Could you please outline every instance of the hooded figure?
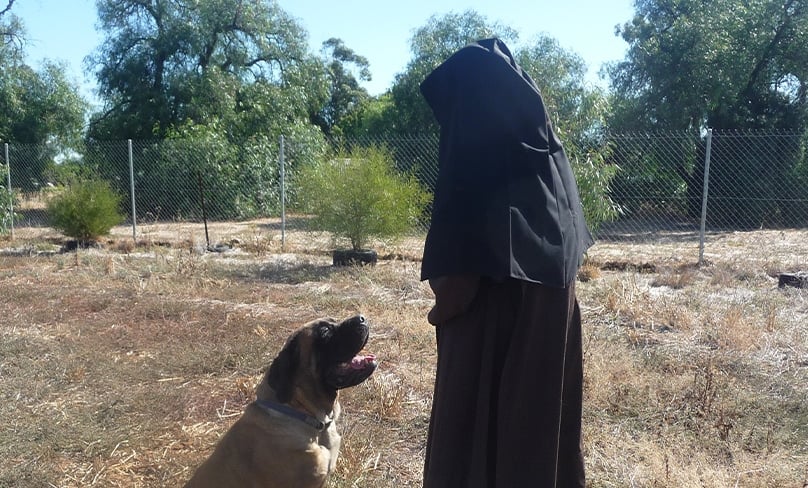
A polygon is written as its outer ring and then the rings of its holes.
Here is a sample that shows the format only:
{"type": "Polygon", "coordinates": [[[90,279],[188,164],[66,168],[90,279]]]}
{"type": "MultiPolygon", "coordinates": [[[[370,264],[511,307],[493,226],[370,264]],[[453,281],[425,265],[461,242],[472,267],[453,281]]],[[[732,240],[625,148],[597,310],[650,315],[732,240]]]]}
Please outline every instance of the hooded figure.
{"type": "Polygon", "coordinates": [[[585,487],[581,438],[582,364],[580,314],[574,292],[575,278],[584,254],[593,241],[586,226],[575,180],[567,157],[550,124],[540,92],[533,80],[519,67],[505,44],[497,39],[485,39],[462,48],[433,71],[421,84],[421,91],[441,127],[439,169],[431,222],[424,249],[421,278],[429,280],[437,299],[427,318],[436,328],[438,352],[436,380],[424,471],[424,488],[499,487],[585,487]]]}
{"type": "Polygon", "coordinates": [[[517,65],[505,44],[496,39],[486,39],[461,49],[432,72],[421,84],[421,92],[432,109],[441,129],[439,168],[432,218],[423,258],[422,279],[472,272],[498,279],[510,277],[556,287],[565,287],[573,281],[585,251],[593,242],[586,227],[576,183],[563,148],[551,128],[540,92],[533,80],[517,65]]]}

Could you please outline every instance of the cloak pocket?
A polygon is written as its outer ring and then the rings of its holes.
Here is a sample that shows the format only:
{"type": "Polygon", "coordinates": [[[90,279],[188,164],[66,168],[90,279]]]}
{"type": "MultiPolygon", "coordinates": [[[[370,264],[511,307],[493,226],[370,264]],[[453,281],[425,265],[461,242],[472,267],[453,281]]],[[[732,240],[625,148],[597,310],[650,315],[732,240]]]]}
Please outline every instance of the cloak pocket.
{"type": "Polygon", "coordinates": [[[435,326],[442,325],[450,320],[463,314],[468,311],[477,294],[480,284],[480,276],[471,274],[461,274],[430,279],[429,283],[435,295],[435,304],[428,314],[428,321],[435,326]]]}
{"type": "Polygon", "coordinates": [[[521,144],[523,161],[531,168],[536,169],[548,164],[550,155],[549,148],[538,148],[523,142],[521,144]]]}

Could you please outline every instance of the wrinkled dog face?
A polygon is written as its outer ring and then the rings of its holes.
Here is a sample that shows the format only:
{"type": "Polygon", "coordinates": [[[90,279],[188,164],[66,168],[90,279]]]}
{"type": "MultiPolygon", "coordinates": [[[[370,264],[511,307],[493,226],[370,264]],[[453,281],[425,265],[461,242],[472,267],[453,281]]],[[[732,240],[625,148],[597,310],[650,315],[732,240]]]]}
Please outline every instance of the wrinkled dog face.
{"type": "Polygon", "coordinates": [[[305,385],[316,390],[307,393],[334,398],[338,390],[356,385],[367,379],[375,370],[377,364],[374,355],[359,355],[367,342],[369,334],[369,324],[363,316],[357,315],[338,322],[334,319],[328,318],[316,320],[305,325],[291,336],[272,364],[267,374],[267,382],[275,390],[279,401],[288,402],[292,395],[294,385],[305,385]]]}
{"type": "Polygon", "coordinates": [[[337,323],[332,319],[319,321],[316,326],[316,334],[315,347],[319,352],[319,360],[320,376],[326,386],[337,390],[359,384],[370,376],[376,368],[377,364],[373,355],[359,355],[367,342],[369,334],[368,324],[363,316],[358,315],[337,323]]]}

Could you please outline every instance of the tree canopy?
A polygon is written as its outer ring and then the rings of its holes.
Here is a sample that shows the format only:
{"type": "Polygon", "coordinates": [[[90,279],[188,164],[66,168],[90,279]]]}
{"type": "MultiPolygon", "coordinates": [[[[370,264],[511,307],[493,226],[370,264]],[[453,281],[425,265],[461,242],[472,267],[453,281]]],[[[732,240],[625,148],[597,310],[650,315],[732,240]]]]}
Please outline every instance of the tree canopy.
{"type": "Polygon", "coordinates": [[[0,43],[0,114],[0,141],[19,144],[15,154],[15,162],[12,166],[12,180],[15,185],[27,189],[35,189],[43,183],[45,170],[54,164],[54,158],[68,150],[76,148],[81,139],[87,105],[80,95],[78,85],[68,78],[66,67],[61,63],[45,60],[36,69],[25,62],[25,51],[26,35],[23,23],[11,10],[14,2],[10,0],[0,12],[0,32],[2,36],[0,43]]]}
{"type": "Polygon", "coordinates": [[[26,31],[22,22],[11,10],[15,1],[9,0],[4,8],[0,9],[0,99],[0,137],[3,141],[33,144],[41,144],[50,140],[70,147],[80,139],[86,105],[79,94],[78,86],[68,78],[66,68],[62,63],[44,60],[38,70],[25,62],[26,31]]]}
{"type": "Polygon", "coordinates": [[[330,38],[323,43],[322,52],[329,84],[328,90],[329,96],[327,102],[312,118],[313,122],[322,129],[325,134],[331,135],[334,129],[347,117],[361,106],[369,97],[367,90],[360,86],[360,81],[370,81],[371,77],[368,60],[345,45],[341,39],[335,38],[330,38]]]}
{"type": "Polygon", "coordinates": [[[5,56],[16,47],[21,51],[23,40],[23,29],[20,20],[10,12],[12,8],[15,0],[8,0],[6,4],[0,11],[0,46],[3,52],[3,57],[2,61],[5,62],[5,56]]]}
{"type": "MultiPolygon", "coordinates": [[[[785,129],[804,134],[808,120],[808,52],[803,48],[808,42],[808,3],[804,0],[717,0],[707,3],[696,0],[642,0],[637,2],[635,17],[617,29],[629,46],[626,59],[607,68],[612,86],[612,111],[609,122],[611,130],[689,130],[697,136],[707,128],[735,130],[785,129]]],[[[776,223],[780,225],[800,220],[788,209],[794,205],[780,203],[780,190],[791,196],[805,194],[804,179],[804,142],[799,137],[763,138],[752,134],[722,138],[712,145],[709,188],[711,215],[725,219],[720,223],[756,227],[776,223]]],[[[617,159],[623,170],[617,186],[641,195],[645,184],[683,189],[689,214],[693,218],[699,214],[705,169],[705,148],[697,138],[683,138],[666,147],[645,148],[637,158],[618,152],[617,159]],[[686,156],[663,160],[673,149],[686,156]]]]}
{"type": "Polygon", "coordinates": [[[272,0],[213,0],[202,2],[191,0],[98,0],[98,13],[101,27],[107,38],[88,63],[96,68],[100,96],[105,103],[104,111],[93,118],[90,136],[97,138],[162,138],[183,125],[208,123],[213,120],[224,120],[230,133],[236,137],[257,133],[267,134],[280,130],[280,124],[301,122],[320,109],[327,97],[327,81],[321,63],[307,52],[307,36],[302,27],[272,0]]]}
{"type": "Polygon", "coordinates": [[[799,128],[805,125],[808,82],[808,52],[803,47],[808,44],[808,3],[804,0],[751,0],[743,2],[720,0],[709,2],[709,9],[699,0],[644,0],[636,2],[635,17],[617,30],[629,46],[627,58],[609,68],[615,103],[612,125],[617,128],[635,128],[639,125],[671,129],[712,127],[730,129],[761,128],[799,128]]]}

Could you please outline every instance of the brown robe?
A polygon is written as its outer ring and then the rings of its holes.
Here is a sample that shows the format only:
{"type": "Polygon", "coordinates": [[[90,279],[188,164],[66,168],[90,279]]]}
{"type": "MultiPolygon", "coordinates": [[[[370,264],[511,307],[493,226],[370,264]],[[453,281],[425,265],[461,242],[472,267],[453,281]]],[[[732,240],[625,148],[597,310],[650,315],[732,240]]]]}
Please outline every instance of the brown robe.
{"type": "Polygon", "coordinates": [[[555,288],[514,279],[498,282],[491,279],[467,275],[431,280],[436,296],[436,304],[429,317],[436,327],[438,347],[438,363],[424,474],[424,488],[528,488],[583,488],[585,484],[583,456],[581,449],[582,355],[580,314],[573,285],[567,288],[555,288]]]}

